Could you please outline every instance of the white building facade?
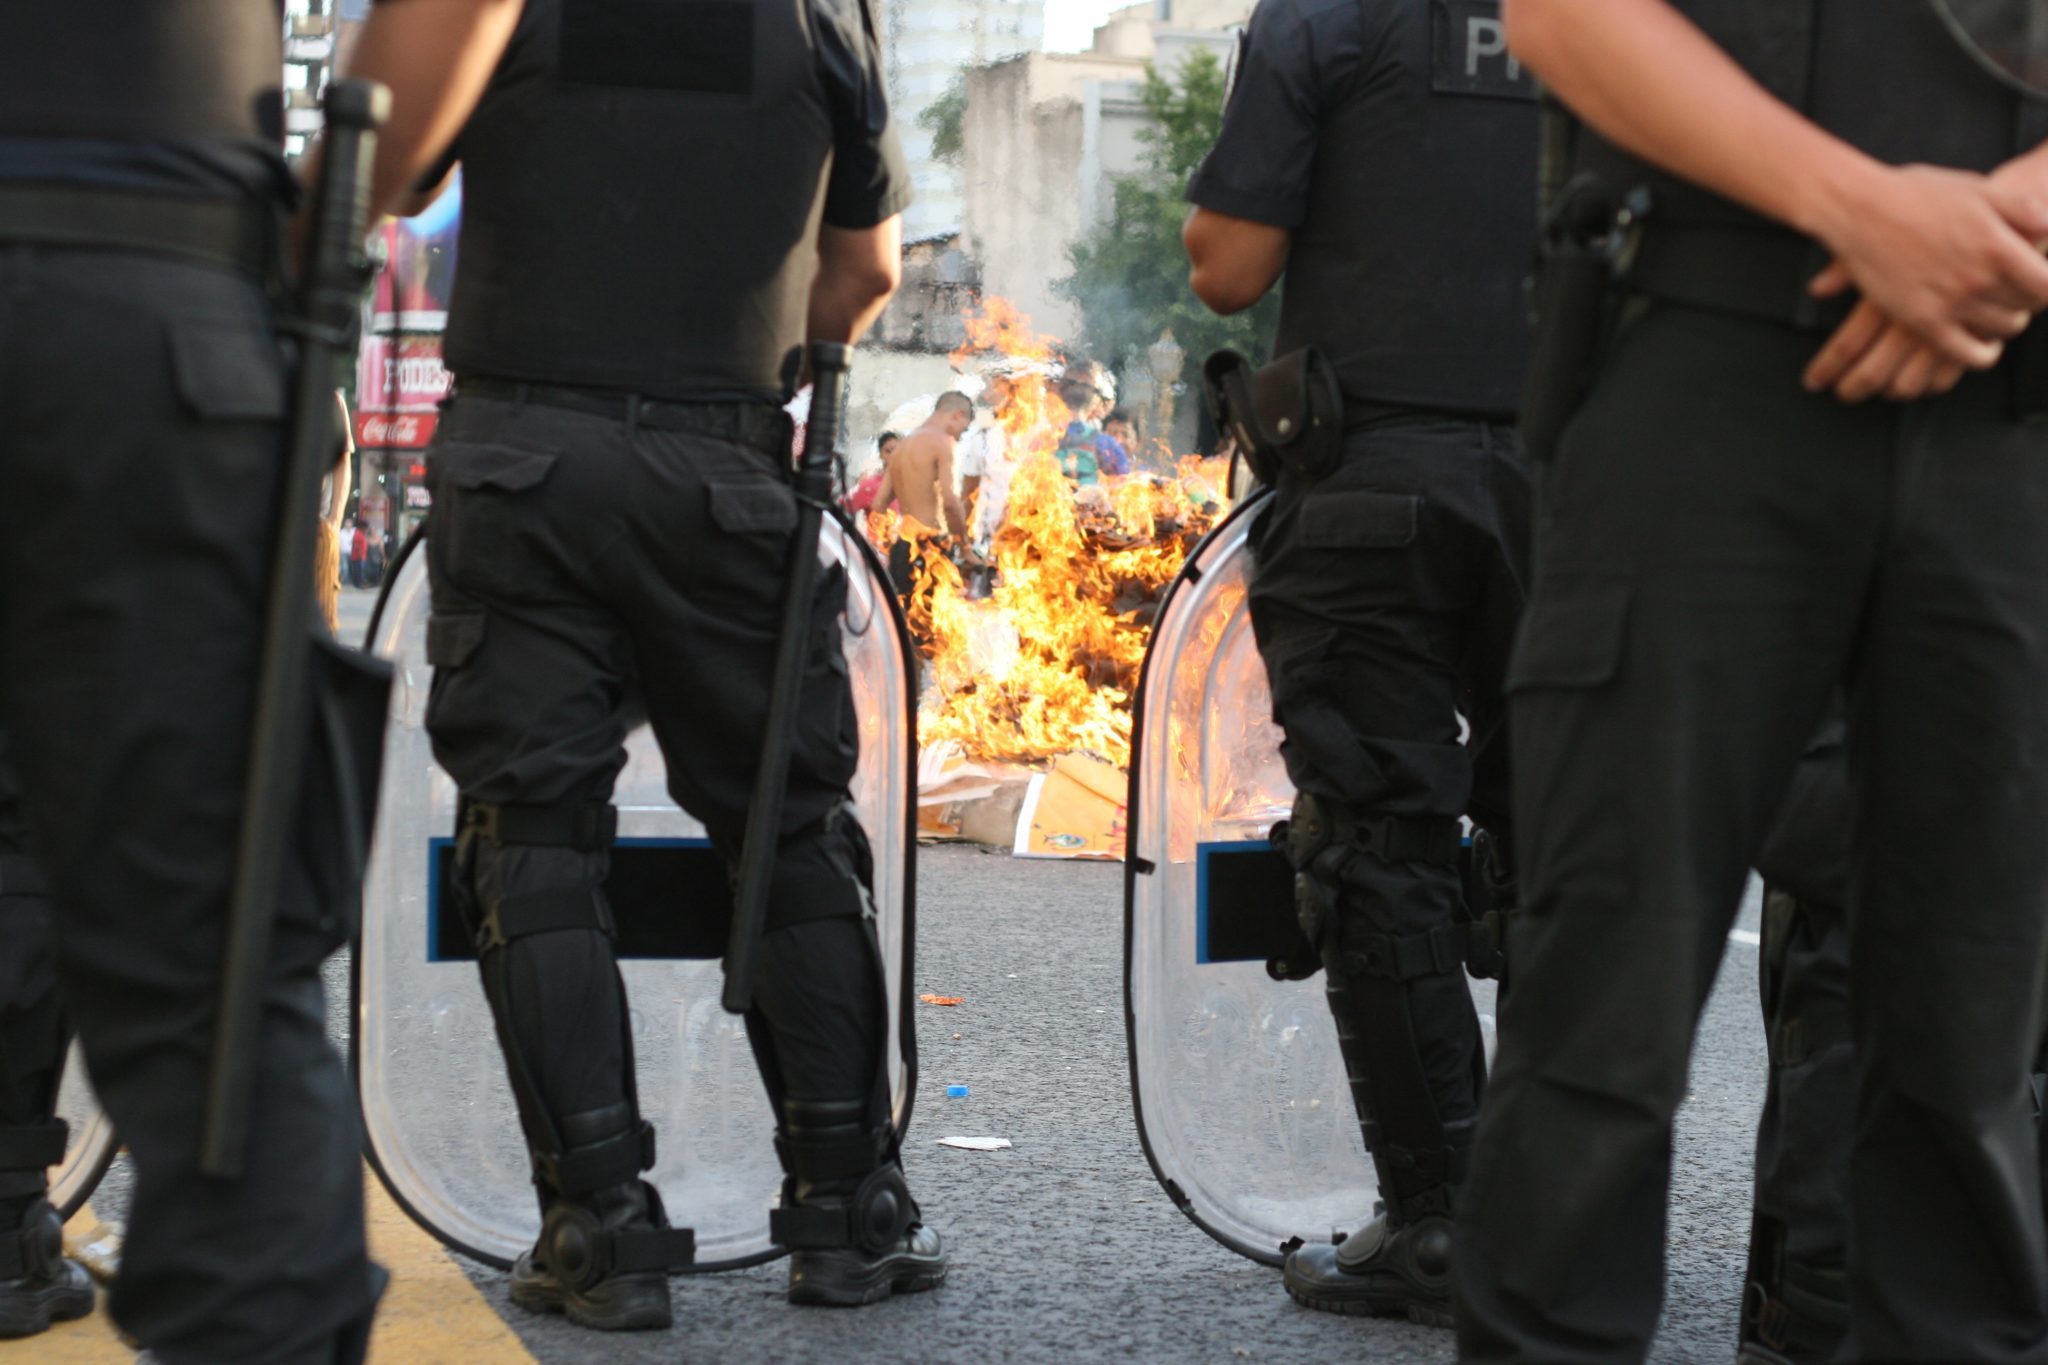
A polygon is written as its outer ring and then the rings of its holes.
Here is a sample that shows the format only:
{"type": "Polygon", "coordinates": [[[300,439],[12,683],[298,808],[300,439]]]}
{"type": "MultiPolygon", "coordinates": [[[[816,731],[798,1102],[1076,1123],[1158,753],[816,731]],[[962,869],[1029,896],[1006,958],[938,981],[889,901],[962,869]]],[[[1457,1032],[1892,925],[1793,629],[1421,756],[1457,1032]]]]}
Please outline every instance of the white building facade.
{"type": "Polygon", "coordinates": [[[905,218],[905,237],[912,242],[955,235],[961,227],[965,210],[960,168],[940,162],[932,154],[932,133],[918,119],[967,70],[1041,47],[1044,35],[1044,0],[880,0],[885,65],[892,108],[909,165],[916,198],[905,218]]]}

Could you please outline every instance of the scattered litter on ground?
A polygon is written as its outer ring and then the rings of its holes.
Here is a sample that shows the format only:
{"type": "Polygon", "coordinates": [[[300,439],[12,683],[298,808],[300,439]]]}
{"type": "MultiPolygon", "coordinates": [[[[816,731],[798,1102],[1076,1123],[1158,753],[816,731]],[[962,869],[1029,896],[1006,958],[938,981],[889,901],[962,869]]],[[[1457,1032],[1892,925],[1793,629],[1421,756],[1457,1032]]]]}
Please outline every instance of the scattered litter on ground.
{"type": "Polygon", "coordinates": [[[1013,1144],[1008,1138],[983,1136],[949,1136],[936,1140],[935,1144],[963,1150],[985,1152],[1011,1148],[1013,1144]]]}
{"type": "Polygon", "coordinates": [[[964,997],[956,996],[947,996],[930,993],[922,993],[919,998],[924,1003],[935,1006],[957,1006],[964,1003],[964,997]]]}
{"type": "Polygon", "coordinates": [[[949,1098],[964,1098],[969,1096],[969,1087],[964,1084],[947,1084],[946,1093],[949,1098]]]}

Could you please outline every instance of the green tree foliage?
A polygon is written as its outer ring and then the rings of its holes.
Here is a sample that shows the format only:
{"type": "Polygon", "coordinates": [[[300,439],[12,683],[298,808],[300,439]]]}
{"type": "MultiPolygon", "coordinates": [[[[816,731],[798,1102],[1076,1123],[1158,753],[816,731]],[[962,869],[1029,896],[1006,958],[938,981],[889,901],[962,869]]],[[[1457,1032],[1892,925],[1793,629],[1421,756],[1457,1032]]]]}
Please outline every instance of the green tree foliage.
{"type": "Polygon", "coordinates": [[[932,134],[932,156],[944,164],[958,165],[961,161],[963,144],[962,137],[963,121],[966,102],[965,73],[954,78],[939,97],[917,115],[917,123],[932,134]]]}
{"type": "Polygon", "coordinates": [[[1189,358],[1182,380],[1194,384],[1205,356],[1227,346],[1258,360],[1269,352],[1279,311],[1276,292],[1241,314],[1226,318],[1214,315],[1192,294],[1180,231],[1188,210],[1184,195],[1190,176],[1214,144],[1221,128],[1225,91],[1222,64],[1208,50],[1197,50],[1183,63],[1176,82],[1148,69],[1141,96],[1151,122],[1139,135],[1146,146],[1140,171],[1115,178],[1110,215],[1068,248],[1072,273],[1054,287],[1081,311],[1085,353],[1121,369],[1170,327],[1189,358]]]}

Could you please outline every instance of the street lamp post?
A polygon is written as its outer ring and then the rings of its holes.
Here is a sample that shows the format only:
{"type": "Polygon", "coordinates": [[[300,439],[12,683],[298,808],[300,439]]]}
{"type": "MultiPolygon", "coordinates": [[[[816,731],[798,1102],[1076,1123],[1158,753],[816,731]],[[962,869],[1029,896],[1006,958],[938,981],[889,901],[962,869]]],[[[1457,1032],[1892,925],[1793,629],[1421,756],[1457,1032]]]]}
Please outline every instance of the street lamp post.
{"type": "Polygon", "coordinates": [[[1158,339],[1145,352],[1147,368],[1157,387],[1158,420],[1156,430],[1161,439],[1173,445],[1172,428],[1175,407],[1174,394],[1175,386],[1185,362],[1185,351],[1176,341],[1170,327],[1163,330],[1158,339]]]}

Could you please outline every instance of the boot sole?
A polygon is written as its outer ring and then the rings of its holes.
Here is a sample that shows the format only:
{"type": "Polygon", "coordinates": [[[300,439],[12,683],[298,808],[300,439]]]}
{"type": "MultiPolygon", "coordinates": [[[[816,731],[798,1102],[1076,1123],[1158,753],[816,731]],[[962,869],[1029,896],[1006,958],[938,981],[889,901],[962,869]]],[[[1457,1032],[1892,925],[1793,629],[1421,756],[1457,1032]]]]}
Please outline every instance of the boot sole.
{"type": "Polygon", "coordinates": [[[10,1302],[0,1308],[0,1339],[13,1339],[39,1334],[58,1322],[75,1320],[90,1315],[95,1305],[95,1293],[89,1288],[81,1292],[64,1286],[53,1286],[32,1295],[28,1303],[10,1302]]]}
{"type": "Polygon", "coordinates": [[[576,1325],[602,1331],[664,1330],[673,1326],[672,1306],[643,1306],[608,1314],[596,1312],[572,1302],[564,1291],[540,1288],[526,1289],[515,1285],[508,1296],[517,1307],[534,1314],[560,1314],[576,1325]]]}
{"type": "Polygon", "coordinates": [[[852,1283],[842,1280],[832,1283],[824,1283],[812,1278],[790,1284],[787,1295],[788,1303],[798,1306],[860,1307],[887,1299],[893,1295],[923,1292],[942,1286],[948,1270],[944,1263],[898,1267],[852,1283]]]}
{"type": "Polygon", "coordinates": [[[1350,1316],[1373,1317],[1405,1317],[1416,1325],[1449,1329],[1455,1327],[1455,1317],[1450,1310],[1410,1299],[1369,1298],[1355,1295],[1321,1295],[1290,1282],[1286,1286],[1288,1294],[1297,1302],[1310,1309],[1350,1316]]]}

